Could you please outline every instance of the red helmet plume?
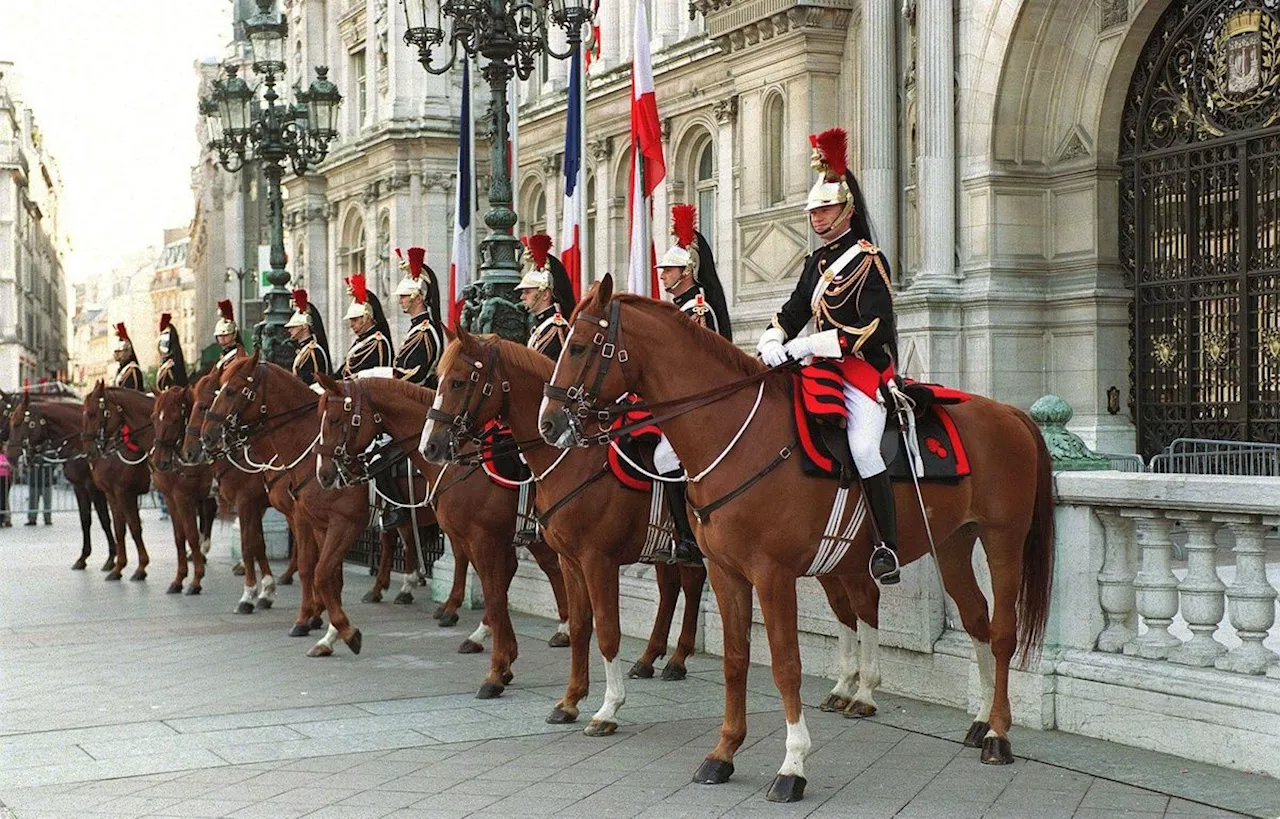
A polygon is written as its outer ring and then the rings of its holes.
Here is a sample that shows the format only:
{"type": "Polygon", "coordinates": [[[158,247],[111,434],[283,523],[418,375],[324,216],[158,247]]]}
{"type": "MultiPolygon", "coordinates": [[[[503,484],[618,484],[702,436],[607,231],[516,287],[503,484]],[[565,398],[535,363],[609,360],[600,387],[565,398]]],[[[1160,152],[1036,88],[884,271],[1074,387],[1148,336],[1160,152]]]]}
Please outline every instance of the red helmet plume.
{"type": "Polygon", "coordinates": [[[171,314],[168,312],[163,312],[160,317],[159,322],[159,332],[163,333],[171,324],[171,314]]]}
{"type": "Polygon", "coordinates": [[[552,243],[551,237],[547,234],[539,233],[528,237],[528,247],[534,263],[535,267],[540,270],[546,267],[552,243]]]}
{"type": "Polygon", "coordinates": [[[841,128],[831,128],[819,134],[809,136],[814,152],[814,168],[824,173],[829,181],[833,182],[843,178],[847,170],[847,159],[848,141],[847,132],[841,128]]]}
{"type": "Polygon", "coordinates": [[[226,299],[218,301],[218,310],[222,318],[230,322],[234,322],[235,318],[233,304],[230,299],[226,299]]]}
{"type": "Polygon", "coordinates": [[[673,227],[672,232],[680,246],[687,249],[693,246],[696,242],[696,207],[691,204],[677,204],[672,207],[672,219],[673,227]]]}
{"type": "Polygon", "coordinates": [[[368,300],[368,294],[365,274],[361,273],[357,273],[346,279],[347,287],[355,302],[359,304],[366,304],[368,300]]]}
{"type": "Polygon", "coordinates": [[[306,315],[308,307],[308,295],[306,289],[293,289],[292,294],[297,312],[306,315]]]}
{"type": "Polygon", "coordinates": [[[130,340],[127,332],[125,322],[120,322],[116,324],[115,329],[117,337],[121,340],[126,341],[130,340]]]}
{"type": "Polygon", "coordinates": [[[407,252],[408,262],[408,275],[416,280],[421,275],[425,259],[425,248],[421,247],[410,247],[407,252]]]}

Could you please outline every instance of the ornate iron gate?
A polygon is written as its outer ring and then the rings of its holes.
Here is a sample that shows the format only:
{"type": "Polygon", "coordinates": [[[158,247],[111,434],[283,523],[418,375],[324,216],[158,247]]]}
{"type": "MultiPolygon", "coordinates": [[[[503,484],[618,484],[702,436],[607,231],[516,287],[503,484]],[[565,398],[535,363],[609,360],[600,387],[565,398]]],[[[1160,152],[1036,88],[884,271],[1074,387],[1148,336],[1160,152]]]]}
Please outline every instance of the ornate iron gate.
{"type": "Polygon", "coordinates": [[[1122,135],[1121,252],[1135,296],[1132,309],[1131,404],[1138,430],[1140,451],[1150,457],[1178,437],[1280,442],[1280,0],[1185,0],[1170,7],[1149,38],[1132,79],[1124,113],[1122,135]]]}

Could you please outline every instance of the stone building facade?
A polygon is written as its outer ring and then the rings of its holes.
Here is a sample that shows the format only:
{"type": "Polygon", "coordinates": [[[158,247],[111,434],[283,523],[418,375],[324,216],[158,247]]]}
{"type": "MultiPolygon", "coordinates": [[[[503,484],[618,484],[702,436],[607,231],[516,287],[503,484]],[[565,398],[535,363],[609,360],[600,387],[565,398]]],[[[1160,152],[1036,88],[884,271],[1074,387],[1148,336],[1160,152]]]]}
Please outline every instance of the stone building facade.
{"type": "Polygon", "coordinates": [[[0,61],[0,388],[13,389],[28,381],[64,376],[68,365],[68,297],[62,262],[69,246],[59,223],[61,181],[56,163],[43,143],[34,112],[20,100],[13,64],[0,61]]]}

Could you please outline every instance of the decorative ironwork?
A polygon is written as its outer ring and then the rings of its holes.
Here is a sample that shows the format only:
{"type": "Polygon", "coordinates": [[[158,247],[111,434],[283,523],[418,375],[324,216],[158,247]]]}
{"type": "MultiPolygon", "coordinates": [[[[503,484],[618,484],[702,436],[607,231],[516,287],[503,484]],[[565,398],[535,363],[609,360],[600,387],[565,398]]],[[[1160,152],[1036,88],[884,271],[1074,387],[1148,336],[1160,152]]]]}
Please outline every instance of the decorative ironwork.
{"type": "Polygon", "coordinates": [[[1182,0],[1167,9],[1147,43],[1132,78],[1122,123],[1121,155],[1125,173],[1120,197],[1121,257],[1134,292],[1130,362],[1132,370],[1131,401],[1143,454],[1153,455],[1178,437],[1280,442],[1280,0],[1182,0]]]}

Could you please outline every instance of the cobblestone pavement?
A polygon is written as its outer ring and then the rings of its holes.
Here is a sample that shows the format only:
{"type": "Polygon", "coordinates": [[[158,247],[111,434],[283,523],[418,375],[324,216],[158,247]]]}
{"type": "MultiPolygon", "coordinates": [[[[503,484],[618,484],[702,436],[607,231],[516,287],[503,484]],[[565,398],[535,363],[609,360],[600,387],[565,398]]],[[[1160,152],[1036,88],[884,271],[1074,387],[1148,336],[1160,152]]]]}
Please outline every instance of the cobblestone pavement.
{"type": "MultiPolygon", "coordinates": [[[[690,775],[717,738],[723,695],[718,658],[694,656],[686,681],[629,680],[620,730],[609,739],[586,738],[577,726],[548,726],[543,720],[562,691],[568,652],[546,646],[555,624],[532,617],[516,618],[522,646],[514,683],[499,701],[473,699],[488,664],[488,655],[458,655],[455,647],[478,622],[478,612],[464,612],[459,626],[442,630],[430,617],[424,595],[413,606],[359,604],[369,578],[354,569],[347,576],[348,609],[364,634],[364,652],[358,658],[341,646],[332,659],[305,658],[312,640],[287,638],[299,589],[284,586],[276,609],[244,617],[232,613],[241,586],[218,549],[201,597],[165,595],[175,563],[168,528],[150,511],[144,519],[153,560],[146,583],[103,582],[100,547],[88,572],[70,572],[80,538],[71,515],[59,516],[52,527],[0,529],[0,817],[342,817],[717,817],[1016,817],[1096,819],[1151,817],[1280,816],[1280,782],[1054,732],[1014,729],[1015,765],[989,768],[959,742],[970,718],[958,711],[882,694],[877,718],[857,722],[810,708],[807,718],[814,745],[803,803],[772,805],[762,797],[783,757],[783,717],[767,668],[752,669],[750,733],[730,784],[692,786],[690,775]]],[[[826,680],[805,678],[805,703],[815,705],[830,687],[826,680]]],[[[602,700],[602,671],[595,661],[595,686],[582,712],[591,714],[602,700]]],[[[623,657],[629,664],[642,645],[624,639],[623,657]]]]}

